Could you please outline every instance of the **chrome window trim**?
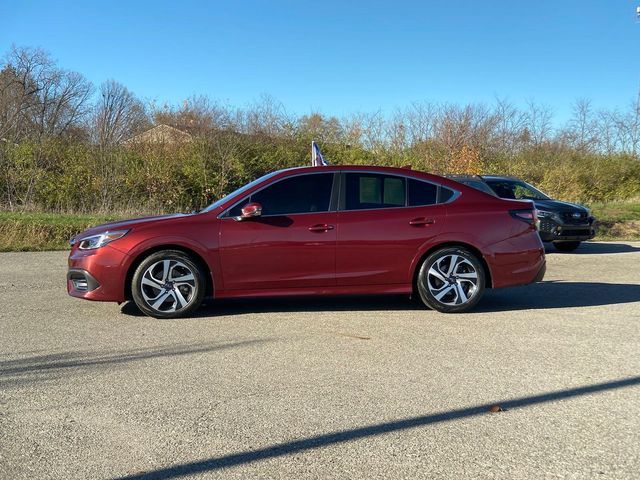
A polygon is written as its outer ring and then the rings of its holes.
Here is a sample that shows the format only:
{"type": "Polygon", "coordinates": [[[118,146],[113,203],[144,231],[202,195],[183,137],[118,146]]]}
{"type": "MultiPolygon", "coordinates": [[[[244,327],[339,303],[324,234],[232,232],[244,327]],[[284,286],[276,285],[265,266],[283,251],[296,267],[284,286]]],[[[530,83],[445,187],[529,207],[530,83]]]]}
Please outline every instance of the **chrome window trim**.
{"type": "Polygon", "coordinates": [[[217,215],[217,219],[235,218],[228,215],[228,212],[250,196],[263,190],[268,187],[287,179],[305,175],[325,174],[329,173],[334,175],[329,210],[321,212],[303,212],[287,214],[271,215],[261,215],[259,218],[327,213],[366,211],[389,210],[412,208],[424,208],[450,204],[457,200],[462,194],[459,190],[425,179],[394,173],[389,173],[372,170],[333,170],[330,172],[323,171],[311,172],[303,172],[285,176],[254,191],[249,195],[244,197],[233,204],[217,215]],[[411,179],[433,185],[438,188],[438,198],[440,195],[440,189],[444,187],[454,192],[451,198],[445,202],[438,202],[430,205],[404,206],[357,209],[349,210],[340,208],[344,193],[346,193],[346,181],[345,173],[365,173],[389,176],[393,176],[405,179],[405,203],[407,203],[408,188],[406,188],[407,180],[411,179]],[[337,193],[333,191],[336,188],[340,189],[337,193]],[[336,175],[340,179],[336,182],[336,175]],[[333,206],[334,199],[338,199],[333,206]]]}
{"type": "Polygon", "coordinates": [[[333,191],[336,186],[336,175],[341,171],[333,170],[329,172],[325,171],[303,172],[285,176],[258,189],[234,203],[215,217],[219,219],[229,218],[233,219],[234,217],[228,215],[229,211],[249,197],[261,191],[282,181],[300,176],[324,174],[330,174],[334,175],[332,182],[332,189],[330,193],[330,202],[328,211],[310,212],[302,212],[286,214],[268,215],[261,215],[257,218],[265,218],[287,216],[312,214],[333,213],[337,211],[337,205],[332,205],[335,196],[333,191]]]}

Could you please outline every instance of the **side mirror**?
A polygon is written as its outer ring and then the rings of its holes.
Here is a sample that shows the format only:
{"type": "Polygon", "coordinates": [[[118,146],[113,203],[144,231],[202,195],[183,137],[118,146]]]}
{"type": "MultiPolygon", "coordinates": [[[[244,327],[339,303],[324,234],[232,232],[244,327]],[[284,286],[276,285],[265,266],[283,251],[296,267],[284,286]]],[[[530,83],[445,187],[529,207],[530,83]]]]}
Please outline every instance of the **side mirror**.
{"type": "Polygon", "coordinates": [[[245,205],[241,210],[241,216],[234,218],[239,221],[261,216],[262,212],[262,205],[256,202],[252,202],[245,205]]]}

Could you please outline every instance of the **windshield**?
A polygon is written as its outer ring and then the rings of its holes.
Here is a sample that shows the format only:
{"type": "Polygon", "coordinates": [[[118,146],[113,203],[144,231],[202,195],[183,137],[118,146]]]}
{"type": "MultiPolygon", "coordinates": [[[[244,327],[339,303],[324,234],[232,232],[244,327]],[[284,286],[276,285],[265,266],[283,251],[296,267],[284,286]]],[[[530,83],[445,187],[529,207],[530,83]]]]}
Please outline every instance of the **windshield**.
{"type": "Polygon", "coordinates": [[[201,213],[209,212],[217,208],[222,205],[234,196],[239,195],[248,190],[259,183],[275,175],[279,171],[275,171],[265,175],[239,188],[231,193],[211,204],[207,207],[202,210],[201,213]]]}
{"type": "Polygon", "coordinates": [[[506,180],[484,180],[500,198],[509,199],[545,200],[549,200],[549,197],[534,187],[521,180],[506,180]]]}

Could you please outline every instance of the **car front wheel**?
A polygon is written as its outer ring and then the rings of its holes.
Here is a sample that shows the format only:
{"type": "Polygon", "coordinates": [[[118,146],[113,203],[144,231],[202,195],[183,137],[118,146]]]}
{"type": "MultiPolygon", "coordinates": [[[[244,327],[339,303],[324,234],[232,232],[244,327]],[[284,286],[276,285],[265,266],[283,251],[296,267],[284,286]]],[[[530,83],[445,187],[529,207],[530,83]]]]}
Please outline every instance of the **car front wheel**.
{"type": "Polygon", "coordinates": [[[163,250],[150,255],[142,261],[135,271],[132,281],[132,296],[135,303],[142,312],[152,317],[159,318],[175,318],[189,315],[199,307],[204,297],[206,283],[204,275],[196,263],[184,252],[173,250],[163,250]]]}
{"type": "Polygon", "coordinates": [[[443,313],[457,313],[467,311],[477,304],[484,292],[485,286],[485,272],[482,262],[471,252],[463,248],[453,247],[438,250],[429,255],[424,261],[419,270],[417,281],[417,288],[421,299],[426,306],[443,313]]]}

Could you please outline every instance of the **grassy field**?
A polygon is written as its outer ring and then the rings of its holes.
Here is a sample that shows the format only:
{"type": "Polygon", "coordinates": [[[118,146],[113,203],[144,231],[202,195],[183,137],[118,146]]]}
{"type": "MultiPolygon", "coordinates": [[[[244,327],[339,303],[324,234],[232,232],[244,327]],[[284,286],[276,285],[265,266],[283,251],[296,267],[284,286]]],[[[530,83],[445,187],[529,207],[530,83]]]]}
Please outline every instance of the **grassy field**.
{"type": "MultiPolygon", "coordinates": [[[[122,215],[78,215],[47,213],[18,212],[0,212],[0,251],[27,251],[60,250],[69,248],[69,239],[76,234],[92,226],[124,218],[122,215]]],[[[640,201],[622,203],[596,204],[590,206],[594,215],[598,220],[598,234],[595,240],[640,240],[640,201]]]]}
{"type": "Polygon", "coordinates": [[[640,201],[637,200],[633,202],[620,202],[604,204],[594,204],[590,206],[593,214],[598,219],[598,234],[596,239],[609,240],[623,239],[628,240],[640,240],[640,201]]]}
{"type": "Polygon", "coordinates": [[[61,250],[69,248],[69,241],[71,237],[89,227],[121,218],[117,216],[101,215],[77,215],[46,213],[6,212],[0,212],[0,251],[26,251],[61,250]]]}

